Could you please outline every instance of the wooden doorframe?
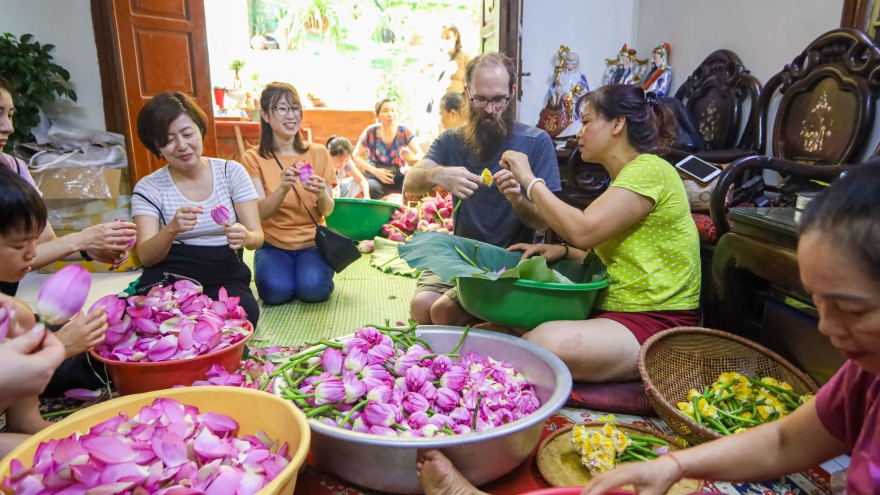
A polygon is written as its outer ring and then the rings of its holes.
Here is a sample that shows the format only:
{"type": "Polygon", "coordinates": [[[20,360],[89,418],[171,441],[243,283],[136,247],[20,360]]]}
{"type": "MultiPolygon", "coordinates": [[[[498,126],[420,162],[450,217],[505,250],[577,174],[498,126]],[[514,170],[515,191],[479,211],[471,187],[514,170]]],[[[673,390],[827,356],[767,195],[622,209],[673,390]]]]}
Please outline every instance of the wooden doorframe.
{"type": "MultiPolygon", "coordinates": [[[[126,124],[122,80],[117,62],[118,58],[118,52],[116,43],[117,35],[114,28],[110,0],[90,0],[91,12],[99,65],[106,130],[110,132],[124,134],[126,124]]],[[[126,143],[129,150],[132,148],[126,143]]]]}
{"type": "Polygon", "coordinates": [[[870,21],[869,16],[870,8],[875,0],[844,0],[841,19],[841,27],[859,29],[867,32],[867,26],[870,21]]]}

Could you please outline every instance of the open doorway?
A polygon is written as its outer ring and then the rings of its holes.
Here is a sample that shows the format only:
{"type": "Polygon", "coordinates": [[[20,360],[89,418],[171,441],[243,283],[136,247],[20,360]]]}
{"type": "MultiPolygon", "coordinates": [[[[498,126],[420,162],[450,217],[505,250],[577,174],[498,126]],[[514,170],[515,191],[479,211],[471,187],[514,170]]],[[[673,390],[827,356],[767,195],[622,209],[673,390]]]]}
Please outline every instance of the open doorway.
{"type": "Polygon", "coordinates": [[[205,3],[210,72],[213,87],[225,89],[226,98],[216,110],[218,116],[246,117],[258,121],[258,95],[262,86],[271,81],[285,81],[294,85],[302,96],[305,109],[322,128],[312,134],[316,140],[334,134],[357,139],[345,125],[350,121],[369,120],[377,99],[389,97],[398,101],[402,115],[400,121],[423,135],[437,134],[439,120],[435,105],[430,114],[426,111],[430,102],[441,97],[446,87],[438,91],[438,82],[450,59],[448,48],[449,28],[453,26],[460,32],[461,50],[472,57],[479,52],[483,2],[479,0],[214,0],[205,3]],[[340,127],[334,129],[312,110],[332,112],[340,127]]]}

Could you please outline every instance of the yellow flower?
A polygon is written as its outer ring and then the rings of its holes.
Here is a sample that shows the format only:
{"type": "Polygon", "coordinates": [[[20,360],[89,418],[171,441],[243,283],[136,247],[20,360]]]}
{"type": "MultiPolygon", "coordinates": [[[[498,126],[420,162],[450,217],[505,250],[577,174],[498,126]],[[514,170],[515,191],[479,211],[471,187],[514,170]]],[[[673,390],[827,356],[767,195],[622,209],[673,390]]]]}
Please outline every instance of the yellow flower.
{"type": "Polygon", "coordinates": [[[762,419],[766,420],[775,410],[772,406],[766,405],[757,406],[757,411],[762,419]]]}
{"type": "Polygon", "coordinates": [[[717,382],[721,384],[722,386],[725,385],[731,381],[738,381],[742,382],[744,378],[742,375],[736,372],[729,372],[727,373],[721,373],[718,378],[717,382]]]}
{"type": "Polygon", "coordinates": [[[711,418],[717,418],[718,414],[715,406],[710,405],[706,399],[700,399],[697,405],[701,416],[711,418]]]}
{"type": "Polygon", "coordinates": [[[694,408],[692,403],[688,402],[678,402],[677,406],[679,410],[688,416],[694,419],[694,408]]]}
{"type": "Polygon", "coordinates": [[[601,438],[602,452],[606,454],[613,459],[616,456],[617,452],[616,448],[615,443],[611,438],[602,436],[604,437],[601,438]]]}
{"type": "Polygon", "coordinates": [[[688,393],[687,397],[689,401],[694,399],[693,398],[703,396],[695,389],[691,389],[688,393]]]}
{"type": "Polygon", "coordinates": [[[600,473],[611,469],[615,466],[614,459],[610,456],[604,452],[596,452],[590,455],[590,461],[595,461],[600,469],[600,473]]]}
{"type": "Polygon", "coordinates": [[[814,394],[810,393],[808,394],[802,395],[799,401],[802,405],[803,404],[814,398],[814,394]]]}
{"type": "Polygon", "coordinates": [[[629,438],[620,430],[615,430],[612,434],[611,438],[613,442],[616,449],[617,454],[622,454],[630,444],[629,438]]]}
{"type": "Polygon", "coordinates": [[[612,414],[607,414],[607,415],[597,418],[597,421],[602,422],[616,422],[616,417],[612,414]]]}
{"type": "Polygon", "coordinates": [[[778,387],[780,386],[779,382],[775,379],[771,377],[765,377],[760,380],[763,383],[773,386],[778,387]]]}
{"type": "Polygon", "coordinates": [[[602,434],[607,437],[611,437],[611,436],[616,429],[613,424],[607,424],[602,427],[602,434]]]}
{"type": "Polygon", "coordinates": [[[741,427],[734,431],[734,434],[742,433],[746,431],[746,429],[741,427]]]}
{"type": "Polygon", "coordinates": [[[584,443],[587,439],[587,435],[586,428],[582,426],[575,426],[572,430],[572,442],[577,445],[584,443]]]}
{"type": "Polygon", "coordinates": [[[600,450],[602,447],[601,443],[602,435],[594,433],[590,436],[591,451],[592,450],[600,450]]]}
{"type": "Polygon", "coordinates": [[[490,186],[493,182],[493,175],[487,168],[483,170],[481,174],[481,178],[483,182],[486,186],[490,186]]]}
{"type": "Polygon", "coordinates": [[[732,387],[736,399],[742,402],[748,401],[752,398],[753,392],[751,388],[748,383],[744,383],[740,382],[732,387]]]}
{"type": "Polygon", "coordinates": [[[752,417],[752,413],[750,412],[745,412],[740,414],[740,417],[744,419],[751,419],[752,417]]]}

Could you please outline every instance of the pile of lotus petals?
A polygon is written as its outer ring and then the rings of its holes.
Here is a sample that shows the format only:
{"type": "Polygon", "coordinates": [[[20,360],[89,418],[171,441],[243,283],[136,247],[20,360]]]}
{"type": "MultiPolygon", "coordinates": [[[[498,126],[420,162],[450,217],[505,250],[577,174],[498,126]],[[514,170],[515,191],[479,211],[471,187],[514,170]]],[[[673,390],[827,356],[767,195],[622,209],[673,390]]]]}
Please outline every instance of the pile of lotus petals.
{"type": "Polygon", "coordinates": [[[480,431],[503,425],[526,416],[539,408],[540,404],[533,387],[513,365],[469,352],[463,356],[454,353],[467,336],[466,330],[460,342],[450,353],[438,354],[431,350],[427,342],[414,336],[414,324],[409,327],[367,327],[358,329],[352,339],[343,344],[327,341],[279,366],[272,374],[281,375],[288,381],[281,387],[282,397],[295,401],[308,415],[334,427],[384,436],[431,437],[480,431]]]}
{"type": "Polygon", "coordinates": [[[91,428],[86,435],[75,433],[68,438],[41,443],[37,449],[32,467],[25,469],[18,458],[11,461],[11,476],[4,481],[5,486],[14,490],[15,495],[45,494],[94,495],[129,494],[186,495],[195,494],[218,495],[224,494],[251,495],[258,492],[282,472],[289,463],[288,445],[273,441],[262,432],[237,438],[238,423],[228,416],[199,410],[171,399],[159,398],[130,419],[123,413],[91,428]]]}
{"type": "Polygon", "coordinates": [[[415,208],[404,205],[392,214],[390,222],[382,226],[382,234],[389,239],[394,241],[403,242],[417,231],[433,231],[451,234],[453,229],[453,210],[451,193],[444,196],[426,196],[415,208]]]}
{"type": "Polygon", "coordinates": [[[219,299],[214,301],[202,293],[202,287],[186,280],[176,282],[173,286],[154,286],[146,296],[132,296],[122,300],[114,295],[106,296],[97,301],[89,311],[104,305],[108,320],[108,327],[103,344],[95,347],[95,351],[105,359],[123,362],[157,362],[190,359],[231,346],[245,338],[253,329],[244,310],[239,304],[240,297],[229,297],[224,289],[219,290],[219,299]]]}

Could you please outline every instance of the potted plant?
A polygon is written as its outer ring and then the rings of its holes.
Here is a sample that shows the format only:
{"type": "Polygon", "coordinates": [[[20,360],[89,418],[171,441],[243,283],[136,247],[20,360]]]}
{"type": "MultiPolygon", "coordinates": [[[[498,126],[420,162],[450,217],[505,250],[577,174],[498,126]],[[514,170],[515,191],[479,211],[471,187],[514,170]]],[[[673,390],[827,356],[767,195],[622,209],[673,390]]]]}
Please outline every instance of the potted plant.
{"type": "Polygon", "coordinates": [[[53,62],[53,57],[49,53],[55,46],[50,44],[42,45],[38,42],[32,41],[33,35],[25,34],[18,38],[9,33],[4,33],[0,38],[0,73],[5,74],[15,91],[15,131],[10,137],[7,144],[10,151],[18,142],[26,142],[35,140],[29,130],[40,123],[39,108],[55,101],[57,97],[66,97],[74,102],[78,101],[76,93],[65,84],[70,78],[69,72],[53,62]]]}
{"type": "Polygon", "coordinates": [[[244,68],[245,62],[241,60],[237,59],[233,60],[229,67],[235,74],[233,82],[233,89],[242,89],[242,82],[240,78],[240,71],[244,68]]]}

